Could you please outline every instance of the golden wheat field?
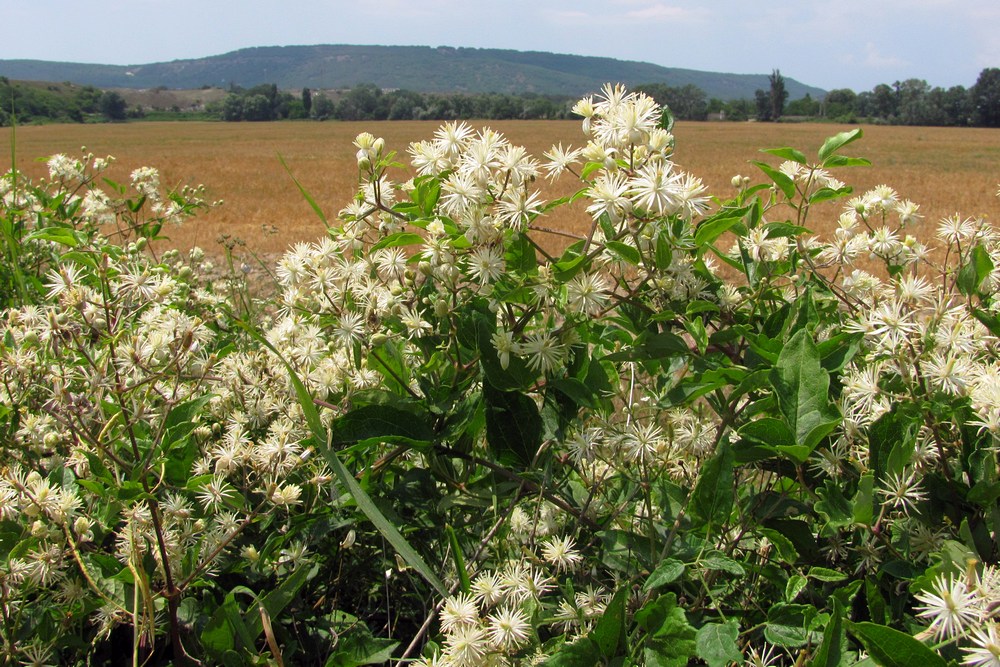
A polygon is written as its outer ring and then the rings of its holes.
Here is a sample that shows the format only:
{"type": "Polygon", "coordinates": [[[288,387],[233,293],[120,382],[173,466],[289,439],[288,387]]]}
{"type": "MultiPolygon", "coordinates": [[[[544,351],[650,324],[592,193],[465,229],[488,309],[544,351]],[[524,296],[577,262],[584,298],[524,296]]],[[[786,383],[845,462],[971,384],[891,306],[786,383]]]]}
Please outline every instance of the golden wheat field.
{"type": "MultiPolygon", "coordinates": [[[[59,152],[75,155],[83,147],[99,156],[112,155],[118,159],[109,176],[124,181],[136,166],[157,166],[165,184],[206,184],[211,199],[223,199],[225,203],[178,228],[166,230],[172,245],[184,249],[197,245],[211,252],[221,232],[245,240],[247,247],[264,254],[280,253],[292,242],[316,238],[324,229],[280,162],[279,155],[331,219],[352,196],[358,175],[351,143],[358,132],[369,130],[405,158],[408,142],[431,137],[437,122],[390,122],[344,123],[289,122],[273,123],[150,122],[129,124],[32,126],[16,128],[16,166],[36,179],[46,173],[43,157],[59,152]],[[270,235],[261,231],[272,226],[279,231],[270,235]]],[[[1000,201],[996,196],[1000,173],[1000,131],[983,129],[867,126],[864,138],[843,151],[871,159],[874,166],[841,170],[837,176],[860,191],[886,182],[903,196],[920,204],[927,224],[934,226],[941,217],[958,212],[1000,222],[1000,201]]],[[[676,163],[703,179],[713,194],[726,198],[734,192],[729,181],[738,173],[762,180],[763,176],[750,162],[754,160],[779,161],[758,151],[764,147],[793,146],[813,155],[825,137],[850,127],[827,124],[679,123],[674,130],[677,140],[676,163]]],[[[553,144],[581,146],[583,138],[578,121],[482,121],[469,124],[494,128],[538,157],[553,144]]],[[[582,206],[549,219],[548,226],[579,232],[589,222],[582,206]]],[[[809,227],[819,232],[836,219],[838,204],[817,212],[809,227]]],[[[11,132],[0,135],[0,151],[5,167],[11,166],[11,132]]],[[[560,189],[547,186],[550,199],[572,191],[575,185],[566,178],[560,189]]],[[[412,175],[401,170],[395,177],[400,182],[412,175]]]]}

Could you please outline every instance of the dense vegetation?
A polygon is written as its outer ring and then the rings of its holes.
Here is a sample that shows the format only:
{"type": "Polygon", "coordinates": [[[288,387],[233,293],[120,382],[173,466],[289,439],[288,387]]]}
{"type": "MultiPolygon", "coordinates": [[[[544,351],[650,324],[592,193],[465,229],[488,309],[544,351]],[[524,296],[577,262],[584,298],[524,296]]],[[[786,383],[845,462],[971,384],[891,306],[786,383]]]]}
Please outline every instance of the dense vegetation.
{"type": "Polygon", "coordinates": [[[79,86],[72,84],[31,84],[23,82],[13,82],[0,75],[0,126],[10,124],[10,112],[14,113],[21,123],[42,122],[83,122],[89,120],[117,121],[126,119],[126,103],[119,93],[112,91],[103,91],[92,86],[79,86]]]}
{"type": "Polygon", "coordinates": [[[0,659],[4,664],[265,665],[353,666],[411,659],[420,667],[662,665],[789,667],[994,665],[1000,649],[1000,474],[1000,234],[984,220],[956,215],[932,224],[921,220],[920,206],[886,185],[858,194],[834,174],[869,162],[850,154],[861,130],[842,131],[808,155],[790,146],[764,150],[757,180],[735,174],[728,195],[712,196],[699,178],[676,167],[670,120],[650,97],[612,86],[575,103],[587,148],[554,146],[538,159],[494,131],[451,122],[400,154],[366,131],[355,138],[358,191],[332,221],[314,206],[326,230],[317,241],[293,246],[272,268],[273,291],[254,295],[228,256],[221,272],[202,251],[158,253],[162,232],[209,205],[199,187],[166,191],[155,168],[136,168],[123,184],[110,179],[107,158],[50,156],[48,179],[32,183],[13,171],[0,179],[0,448],[0,659]],[[542,178],[570,180],[576,194],[546,203],[538,190],[542,178]],[[547,215],[563,207],[580,217],[582,234],[551,228],[547,215]],[[566,241],[561,253],[546,252],[537,239],[551,233],[566,241]],[[808,228],[825,218],[835,231],[820,238],[808,228]]]}
{"type": "MultiPolygon", "coordinates": [[[[9,110],[13,110],[20,122],[73,122],[141,119],[216,118],[227,121],[263,121],[287,119],[350,120],[555,119],[570,118],[571,98],[556,95],[524,94],[439,94],[400,90],[383,90],[372,84],[361,84],[345,90],[326,92],[303,88],[300,94],[282,90],[274,83],[245,88],[232,86],[225,100],[189,109],[152,107],[136,104],[128,108],[121,93],[84,86],[14,83],[0,77],[0,99],[8,101],[6,109],[0,108],[0,125],[9,124],[9,110]]],[[[787,82],[776,69],[768,78],[768,89],[757,89],[754,98],[730,100],[711,98],[695,84],[672,86],[660,83],[644,84],[637,88],[670,110],[678,120],[823,120],[911,125],[1000,127],[1000,68],[986,68],[971,88],[956,86],[944,90],[917,79],[881,85],[859,94],[849,89],[835,89],[816,99],[809,95],[789,101],[787,82]]]]}

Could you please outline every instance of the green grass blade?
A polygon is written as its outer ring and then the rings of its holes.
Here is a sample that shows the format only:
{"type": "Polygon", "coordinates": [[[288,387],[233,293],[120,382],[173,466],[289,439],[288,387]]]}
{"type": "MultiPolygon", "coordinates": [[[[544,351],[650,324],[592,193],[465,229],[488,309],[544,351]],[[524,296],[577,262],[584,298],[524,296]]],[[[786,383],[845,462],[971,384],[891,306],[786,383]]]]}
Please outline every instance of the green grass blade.
{"type": "Polygon", "coordinates": [[[292,367],[276,349],[260,333],[244,322],[238,321],[239,326],[245,330],[253,339],[273,352],[285,365],[317,448],[328,461],[341,484],[346,488],[359,508],[408,565],[412,567],[445,598],[449,595],[448,589],[394,525],[386,518],[348,470],[332,447],[322,423],[317,409],[308,391],[292,367]]]}
{"type": "Polygon", "coordinates": [[[294,175],[281,154],[279,152],[278,157],[279,161],[290,177],[303,197],[311,207],[329,232],[330,225],[326,216],[316,201],[300,182],[294,175]]]}

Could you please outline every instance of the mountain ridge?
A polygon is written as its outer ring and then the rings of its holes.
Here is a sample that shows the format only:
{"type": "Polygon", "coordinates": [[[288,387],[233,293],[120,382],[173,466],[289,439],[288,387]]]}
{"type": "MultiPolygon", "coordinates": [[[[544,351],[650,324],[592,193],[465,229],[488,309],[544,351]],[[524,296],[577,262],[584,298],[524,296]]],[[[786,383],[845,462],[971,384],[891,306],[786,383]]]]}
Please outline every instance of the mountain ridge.
{"type": "MultiPolygon", "coordinates": [[[[213,56],[133,65],[109,65],[16,59],[0,60],[0,75],[13,79],[76,83],[107,88],[155,88],[246,87],[273,82],[283,89],[337,89],[368,82],[387,89],[406,89],[428,93],[528,93],[575,96],[596,92],[606,81],[620,82],[630,86],[659,82],[671,86],[697,85],[709,96],[727,100],[753,98],[755,89],[769,89],[768,74],[735,74],[666,67],[646,62],[535,51],[439,46],[317,45],[250,47],[213,56]]],[[[785,77],[785,82],[791,101],[807,94],[820,98],[826,91],[785,77]]]]}

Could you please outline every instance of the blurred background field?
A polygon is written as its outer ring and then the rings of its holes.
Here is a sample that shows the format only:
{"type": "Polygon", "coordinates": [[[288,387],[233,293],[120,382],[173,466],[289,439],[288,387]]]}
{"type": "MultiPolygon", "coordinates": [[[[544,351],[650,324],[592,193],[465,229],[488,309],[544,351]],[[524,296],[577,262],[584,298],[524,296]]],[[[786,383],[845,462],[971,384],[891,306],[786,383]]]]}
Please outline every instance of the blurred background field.
{"type": "MultiPolygon", "coordinates": [[[[315,239],[324,229],[280,163],[279,154],[331,220],[353,195],[357,174],[352,139],[363,130],[385,138],[387,148],[398,151],[404,163],[409,142],[432,137],[438,122],[395,121],[391,122],[282,122],[278,123],[152,122],[122,124],[29,126],[16,128],[14,153],[18,168],[36,179],[46,174],[43,158],[59,151],[75,157],[83,146],[98,156],[113,155],[118,159],[109,176],[122,182],[138,166],[158,167],[164,184],[206,184],[209,198],[225,200],[224,205],[199,216],[182,227],[165,230],[172,245],[184,250],[196,245],[213,252],[221,232],[246,241],[247,247],[263,254],[281,253],[291,242],[315,239]]],[[[870,158],[874,166],[841,170],[835,175],[855,187],[856,192],[884,183],[896,188],[901,197],[916,201],[932,231],[941,217],[957,213],[1000,221],[1000,201],[996,196],[1000,174],[1000,131],[994,129],[864,126],[865,137],[845,149],[846,153],[870,158]]],[[[734,193],[730,179],[738,173],[763,182],[763,176],[750,161],[780,161],[759,152],[762,148],[793,146],[813,156],[825,137],[850,127],[830,124],[718,123],[679,122],[676,126],[676,164],[702,178],[714,196],[727,197],[734,193]]],[[[542,160],[542,153],[554,144],[581,146],[585,141],[577,121],[470,121],[473,127],[491,126],[542,160]]],[[[546,224],[569,231],[583,231],[589,222],[583,203],[553,215],[546,224]]],[[[810,228],[820,233],[835,222],[841,203],[816,211],[810,228]]],[[[0,134],[0,165],[10,168],[12,133],[8,130],[0,134]]],[[[573,191],[575,184],[565,176],[557,187],[540,183],[548,199],[573,191]]],[[[413,175],[399,170],[393,177],[398,183],[413,175]]]]}

